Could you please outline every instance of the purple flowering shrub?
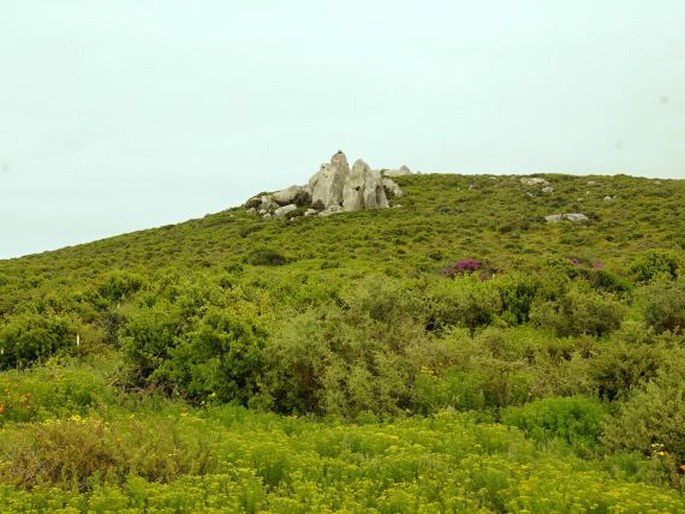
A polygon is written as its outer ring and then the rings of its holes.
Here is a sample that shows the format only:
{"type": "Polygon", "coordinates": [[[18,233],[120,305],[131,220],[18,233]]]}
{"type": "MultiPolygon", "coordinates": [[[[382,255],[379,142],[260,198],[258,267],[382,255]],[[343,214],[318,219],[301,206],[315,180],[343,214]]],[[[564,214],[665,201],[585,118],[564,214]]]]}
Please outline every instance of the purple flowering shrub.
{"type": "Polygon", "coordinates": [[[483,264],[472,258],[467,258],[455,262],[451,265],[442,271],[443,275],[450,278],[460,275],[472,273],[481,269],[483,264]]]}

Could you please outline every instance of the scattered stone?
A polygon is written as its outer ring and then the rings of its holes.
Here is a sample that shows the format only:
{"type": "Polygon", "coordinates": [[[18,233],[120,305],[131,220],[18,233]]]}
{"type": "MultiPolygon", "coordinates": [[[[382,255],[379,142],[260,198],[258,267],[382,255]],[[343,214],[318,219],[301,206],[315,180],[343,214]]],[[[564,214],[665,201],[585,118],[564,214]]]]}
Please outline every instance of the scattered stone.
{"type": "Polygon", "coordinates": [[[520,179],[521,184],[527,186],[535,186],[540,185],[545,186],[549,185],[549,183],[546,179],[537,177],[525,177],[520,179]]]}
{"type": "Polygon", "coordinates": [[[319,212],[318,210],[313,208],[310,208],[305,211],[304,216],[314,216],[319,214],[319,212]]]}
{"type": "Polygon", "coordinates": [[[552,193],[554,190],[555,189],[551,186],[546,186],[541,189],[541,191],[544,193],[552,193]]]}
{"type": "Polygon", "coordinates": [[[614,198],[608,195],[603,198],[603,201],[612,201],[613,199],[614,198]]]}
{"type": "Polygon", "coordinates": [[[332,205],[319,213],[320,216],[328,216],[342,212],[343,212],[343,210],[342,206],[336,205],[332,205]]]}
{"type": "Polygon", "coordinates": [[[570,221],[574,222],[588,220],[589,218],[585,215],[581,213],[567,213],[563,214],[558,214],[545,216],[546,221],[554,223],[564,221],[570,221]]]}
{"type": "Polygon", "coordinates": [[[586,184],[587,185],[589,186],[593,186],[597,184],[597,182],[592,180],[591,181],[587,181],[586,184]]]}

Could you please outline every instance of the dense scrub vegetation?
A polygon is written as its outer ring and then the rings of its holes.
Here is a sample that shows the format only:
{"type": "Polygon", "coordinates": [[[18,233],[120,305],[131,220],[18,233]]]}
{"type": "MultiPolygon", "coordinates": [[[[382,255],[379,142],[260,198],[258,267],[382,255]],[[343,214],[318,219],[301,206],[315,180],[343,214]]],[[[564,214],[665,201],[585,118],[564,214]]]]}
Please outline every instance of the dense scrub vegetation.
{"type": "Polygon", "coordinates": [[[425,175],[398,178],[405,192],[402,208],[277,221],[257,218],[238,208],[185,223],[0,263],[0,500],[5,511],[37,510],[71,512],[104,510],[280,512],[448,512],[452,511],[685,512],[685,258],[685,183],[625,177],[545,176],[555,188],[551,194],[521,184],[517,177],[425,175]],[[547,223],[545,214],[585,212],[588,221],[547,223]]]}

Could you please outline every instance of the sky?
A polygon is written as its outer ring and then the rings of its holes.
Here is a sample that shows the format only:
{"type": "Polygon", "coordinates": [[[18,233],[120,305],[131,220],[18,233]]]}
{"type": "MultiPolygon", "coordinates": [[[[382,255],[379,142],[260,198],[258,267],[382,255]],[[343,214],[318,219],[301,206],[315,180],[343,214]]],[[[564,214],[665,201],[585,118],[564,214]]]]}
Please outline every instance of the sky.
{"type": "Polygon", "coordinates": [[[379,1],[251,0],[0,0],[0,260],[199,217],[243,203],[251,194],[304,183],[340,148],[352,161],[363,157],[374,168],[407,166],[422,172],[517,174],[540,172],[624,174],[664,178],[685,178],[685,3],[681,0],[589,0],[379,1]]]}

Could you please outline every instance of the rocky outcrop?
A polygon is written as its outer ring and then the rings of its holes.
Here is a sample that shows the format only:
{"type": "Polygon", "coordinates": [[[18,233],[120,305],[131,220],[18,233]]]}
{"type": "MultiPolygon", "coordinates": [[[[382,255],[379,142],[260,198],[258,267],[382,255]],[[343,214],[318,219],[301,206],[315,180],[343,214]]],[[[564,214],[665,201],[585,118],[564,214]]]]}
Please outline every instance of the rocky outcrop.
{"type": "Polygon", "coordinates": [[[318,172],[311,178],[306,186],[291,186],[271,194],[258,195],[245,202],[245,208],[252,213],[258,213],[264,217],[289,218],[299,215],[310,216],[317,215],[326,216],[345,211],[354,211],[364,209],[386,208],[390,206],[389,198],[400,197],[403,193],[398,184],[386,177],[412,174],[408,167],[403,166],[397,170],[386,170],[382,172],[374,170],[361,159],[357,160],[351,169],[344,153],[340,150],[331,157],[330,162],[322,164],[318,172]]]}
{"type": "Polygon", "coordinates": [[[346,211],[353,211],[365,209],[387,208],[389,206],[382,180],[380,173],[373,170],[362,159],[358,159],[354,164],[344,185],[343,194],[343,209],[346,211]]]}
{"type": "Polygon", "coordinates": [[[340,205],[343,200],[343,190],[350,173],[350,169],[345,154],[341,151],[333,155],[329,163],[322,165],[319,172],[314,175],[309,181],[308,187],[312,200],[312,205],[320,201],[325,209],[333,205],[340,205]]]}

